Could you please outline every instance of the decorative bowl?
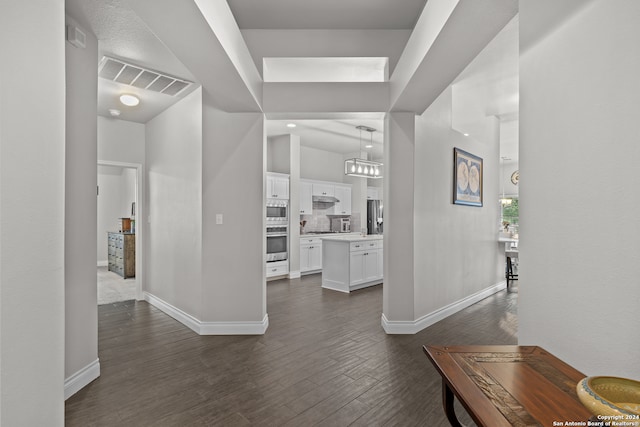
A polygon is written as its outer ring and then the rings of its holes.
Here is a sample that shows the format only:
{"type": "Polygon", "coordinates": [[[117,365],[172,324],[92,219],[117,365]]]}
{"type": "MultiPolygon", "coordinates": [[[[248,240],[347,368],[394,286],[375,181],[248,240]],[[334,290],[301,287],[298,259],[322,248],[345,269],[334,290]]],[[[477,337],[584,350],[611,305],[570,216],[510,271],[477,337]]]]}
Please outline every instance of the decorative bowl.
{"type": "Polygon", "coordinates": [[[591,377],[586,377],[577,384],[576,388],[579,399],[586,408],[595,415],[640,415],[640,382],[624,378],[603,376],[593,376],[591,377]]]}

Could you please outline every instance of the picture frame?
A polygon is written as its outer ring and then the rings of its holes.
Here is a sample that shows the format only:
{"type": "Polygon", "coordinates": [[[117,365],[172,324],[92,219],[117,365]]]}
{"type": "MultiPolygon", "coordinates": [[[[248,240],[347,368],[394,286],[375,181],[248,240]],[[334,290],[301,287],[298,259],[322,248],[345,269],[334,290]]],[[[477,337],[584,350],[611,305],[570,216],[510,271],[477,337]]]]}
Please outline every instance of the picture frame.
{"type": "Polygon", "coordinates": [[[483,206],[483,159],[454,146],[453,169],[453,204],[481,207],[483,206]]]}

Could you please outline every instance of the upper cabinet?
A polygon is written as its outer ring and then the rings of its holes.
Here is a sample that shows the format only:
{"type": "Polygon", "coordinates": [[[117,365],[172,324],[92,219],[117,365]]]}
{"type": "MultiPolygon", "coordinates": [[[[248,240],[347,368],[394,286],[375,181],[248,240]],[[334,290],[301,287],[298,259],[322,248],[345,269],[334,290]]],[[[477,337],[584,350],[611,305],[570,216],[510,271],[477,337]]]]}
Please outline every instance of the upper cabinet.
{"type": "Polygon", "coordinates": [[[332,215],[351,215],[352,206],[352,202],[351,197],[352,190],[350,185],[334,185],[334,195],[339,201],[335,203],[333,208],[332,215]]]}
{"type": "Polygon", "coordinates": [[[313,197],[324,198],[325,203],[330,204],[326,207],[322,208],[326,210],[326,215],[351,215],[352,211],[352,189],[350,184],[335,183],[331,182],[307,180],[300,180],[300,214],[307,215],[312,214],[313,204],[313,197]],[[330,198],[334,198],[339,201],[332,202],[330,198]]]}
{"type": "Polygon", "coordinates": [[[313,207],[312,196],[312,188],[313,184],[309,182],[300,180],[300,215],[311,215],[313,207]]]}
{"type": "Polygon", "coordinates": [[[312,185],[312,195],[315,196],[334,196],[334,185],[329,183],[315,183],[315,181],[312,185]]]}
{"type": "Polygon", "coordinates": [[[266,186],[266,198],[270,199],[280,199],[289,200],[289,176],[285,174],[267,173],[266,178],[267,185],[266,186]]]}

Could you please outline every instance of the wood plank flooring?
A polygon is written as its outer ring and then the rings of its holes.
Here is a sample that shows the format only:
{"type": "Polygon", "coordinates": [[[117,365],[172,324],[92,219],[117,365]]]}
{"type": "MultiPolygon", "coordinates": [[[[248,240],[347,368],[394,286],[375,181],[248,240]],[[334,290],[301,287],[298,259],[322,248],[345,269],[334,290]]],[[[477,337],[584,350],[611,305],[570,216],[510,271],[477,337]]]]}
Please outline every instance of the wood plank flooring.
{"type": "MultiPolygon", "coordinates": [[[[131,301],[99,306],[99,354],[102,376],[66,401],[66,426],[348,426],[448,426],[441,404],[441,379],[422,351],[423,344],[517,344],[516,284],[414,335],[386,335],[381,327],[382,285],[345,294],[320,288],[320,274],[293,280],[278,280],[267,283],[267,300],[270,326],[264,336],[200,336],[147,303],[131,301]]],[[[457,411],[466,425],[474,425],[458,404],[457,411]]]]}

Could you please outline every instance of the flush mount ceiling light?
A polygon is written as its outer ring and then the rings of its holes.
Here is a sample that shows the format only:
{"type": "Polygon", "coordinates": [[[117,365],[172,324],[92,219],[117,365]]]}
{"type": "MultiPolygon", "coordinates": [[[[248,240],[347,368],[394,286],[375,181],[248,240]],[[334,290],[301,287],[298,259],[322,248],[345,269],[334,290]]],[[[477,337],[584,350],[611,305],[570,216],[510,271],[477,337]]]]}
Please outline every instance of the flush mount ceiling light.
{"type": "Polygon", "coordinates": [[[286,127],[291,128],[295,128],[296,126],[296,124],[292,123],[288,123],[286,126],[286,127]]]}
{"type": "Polygon", "coordinates": [[[134,95],[130,94],[124,94],[119,97],[121,103],[127,106],[136,106],[138,105],[140,101],[138,97],[134,95]]]}
{"type": "MultiPolygon", "coordinates": [[[[382,163],[370,160],[358,158],[346,159],[344,165],[345,175],[375,179],[382,178],[382,163]]],[[[369,132],[370,136],[370,143],[366,145],[369,148],[373,146],[372,135],[376,130],[376,129],[366,126],[359,126],[355,127],[360,131],[360,147],[362,152],[362,130],[369,132]]]]}

